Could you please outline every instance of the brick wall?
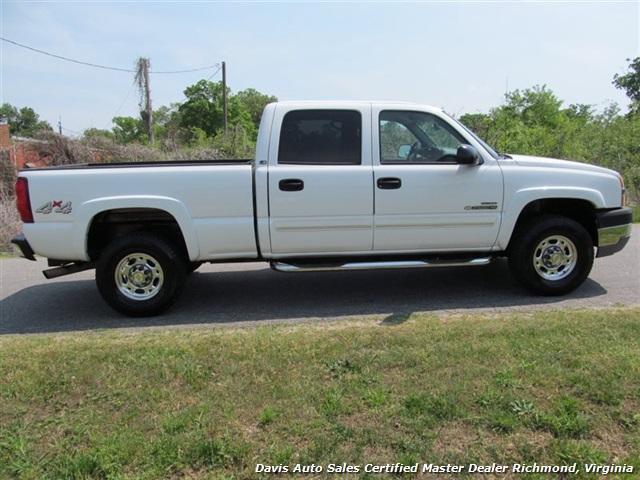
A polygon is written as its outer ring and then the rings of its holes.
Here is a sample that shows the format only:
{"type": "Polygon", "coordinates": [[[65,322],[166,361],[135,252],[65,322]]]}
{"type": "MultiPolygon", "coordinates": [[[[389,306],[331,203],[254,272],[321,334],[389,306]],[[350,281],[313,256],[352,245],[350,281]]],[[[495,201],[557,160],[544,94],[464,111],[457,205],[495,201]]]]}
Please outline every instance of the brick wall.
{"type": "Polygon", "coordinates": [[[10,128],[9,124],[5,123],[0,123],[0,148],[7,148],[11,146],[10,137],[10,128]]]}
{"type": "Polygon", "coordinates": [[[9,154],[10,164],[14,165],[19,170],[24,168],[26,164],[31,164],[35,166],[46,166],[46,161],[39,156],[37,152],[30,150],[28,143],[23,142],[12,144],[10,134],[10,125],[0,119],[0,149],[4,149],[9,150],[9,154]]]}

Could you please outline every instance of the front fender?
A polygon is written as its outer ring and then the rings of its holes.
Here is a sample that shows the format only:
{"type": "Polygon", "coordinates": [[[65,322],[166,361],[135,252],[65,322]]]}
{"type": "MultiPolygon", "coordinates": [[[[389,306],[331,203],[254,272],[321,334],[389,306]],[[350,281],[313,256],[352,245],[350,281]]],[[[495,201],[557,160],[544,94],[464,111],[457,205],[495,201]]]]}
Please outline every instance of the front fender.
{"type": "Polygon", "coordinates": [[[596,209],[605,208],[606,204],[604,197],[600,191],[582,187],[537,187],[535,188],[527,188],[519,190],[512,195],[510,199],[505,199],[505,205],[502,225],[498,238],[498,244],[501,249],[506,249],[521,213],[533,202],[541,200],[561,199],[582,200],[588,202],[596,209]]]}

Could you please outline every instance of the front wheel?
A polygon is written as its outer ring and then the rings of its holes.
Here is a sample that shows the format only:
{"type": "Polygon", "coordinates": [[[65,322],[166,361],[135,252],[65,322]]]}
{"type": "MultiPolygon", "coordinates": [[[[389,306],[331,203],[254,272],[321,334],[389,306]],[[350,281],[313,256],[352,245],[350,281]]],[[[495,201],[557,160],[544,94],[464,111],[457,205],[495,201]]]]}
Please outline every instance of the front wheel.
{"type": "Polygon", "coordinates": [[[118,238],[107,247],[101,255],[96,268],[96,284],[103,299],[115,310],[128,316],[143,317],[156,315],[164,311],[174,303],[182,289],[186,273],[186,264],[182,256],[173,246],[161,237],[144,233],[135,233],[118,238]]]}
{"type": "Polygon", "coordinates": [[[509,251],[509,265],[513,275],[519,282],[532,291],[546,295],[562,295],[573,291],[585,281],[591,270],[594,260],[593,242],[590,235],[582,225],[571,219],[560,216],[545,216],[531,219],[515,232],[509,251]]]}

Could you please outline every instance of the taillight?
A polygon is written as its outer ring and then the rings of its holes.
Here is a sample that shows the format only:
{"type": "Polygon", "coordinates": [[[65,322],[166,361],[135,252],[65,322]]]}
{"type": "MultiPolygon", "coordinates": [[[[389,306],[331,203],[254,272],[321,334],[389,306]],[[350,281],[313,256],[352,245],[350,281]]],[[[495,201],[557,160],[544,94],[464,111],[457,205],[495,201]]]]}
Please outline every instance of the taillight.
{"type": "Polygon", "coordinates": [[[21,219],[24,223],[33,223],[34,221],[29,195],[28,182],[27,178],[19,177],[16,183],[16,201],[17,209],[20,215],[21,219]]]}

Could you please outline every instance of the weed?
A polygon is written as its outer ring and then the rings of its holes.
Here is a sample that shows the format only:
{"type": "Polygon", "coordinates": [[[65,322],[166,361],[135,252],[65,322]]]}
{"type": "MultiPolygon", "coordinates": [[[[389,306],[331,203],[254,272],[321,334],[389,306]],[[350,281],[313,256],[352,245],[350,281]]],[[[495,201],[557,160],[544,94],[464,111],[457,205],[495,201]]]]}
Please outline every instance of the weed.
{"type": "Polygon", "coordinates": [[[342,404],[342,393],[335,389],[332,389],[327,392],[323,401],[320,406],[320,410],[323,415],[329,418],[333,418],[337,417],[340,413],[342,404]]]}
{"type": "Polygon", "coordinates": [[[534,404],[525,400],[515,400],[509,404],[513,412],[520,417],[534,418],[538,415],[538,411],[534,405],[534,404]]]}
{"type": "Polygon", "coordinates": [[[364,393],[363,398],[366,404],[371,408],[375,410],[378,409],[388,402],[389,395],[387,390],[384,388],[378,387],[380,388],[367,388],[364,393]]]}
{"type": "Polygon", "coordinates": [[[267,405],[260,413],[258,417],[258,426],[264,427],[272,423],[275,419],[276,415],[273,406],[267,405]]]}
{"type": "Polygon", "coordinates": [[[418,417],[423,416],[430,417],[435,420],[440,421],[452,420],[458,418],[461,414],[459,403],[455,398],[440,395],[418,394],[408,396],[404,402],[405,408],[410,417],[418,417]]]}
{"type": "Polygon", "coordinates": [[[347,359],[339,359],[327,365],[327,368],[330,374],[334,378],[340,378],[345,375],[350,373],[354,374],[358,374],[361,370],[358,366],[347,359]]]}
{"type": "Polygon", "coordinates": [[[537,428],[548,431],[558,438],[583,438],[591,428],[587,417],[581,411],[577,400],[571,396],[567,395],[560,398],[553,413],[540,412],[536,417],[534,423],[537,428]]]}
{"type": "Polygon", "coordinates": [[[498,412],[490,417],[487,422],[488,427],[495,431],[503,433],[509,433],[515,431],[518,425],[519,421],[518,417],[512,413],[506,412],[498,412]]]}
{"type": "Polygon", "coordinates": [[[606,453],[595,448],[583,442],[578,442],[574,440],[558,440],[552,444],[552,449],[559,464],[568,465],[575,463],[584,464],[605,464],[607,456],[606,453]]]}

